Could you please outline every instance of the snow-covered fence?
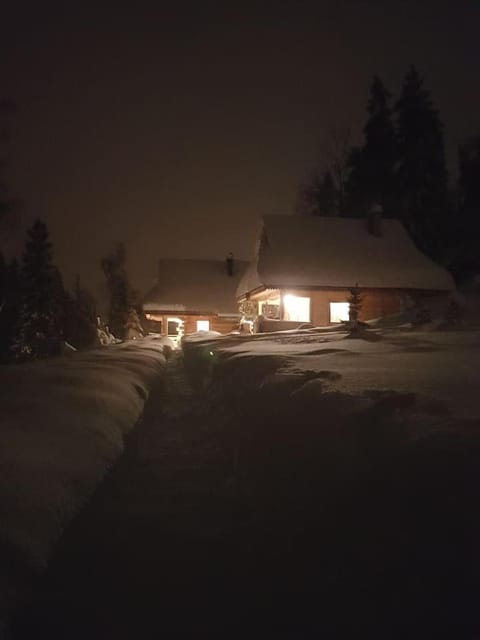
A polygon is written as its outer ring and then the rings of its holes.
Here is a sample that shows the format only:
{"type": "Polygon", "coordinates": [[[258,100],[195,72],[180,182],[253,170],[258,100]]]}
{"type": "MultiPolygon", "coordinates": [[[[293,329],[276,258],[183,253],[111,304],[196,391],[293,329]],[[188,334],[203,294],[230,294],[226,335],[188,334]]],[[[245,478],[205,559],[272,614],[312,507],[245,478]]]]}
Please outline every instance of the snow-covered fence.
{"type": "Polygon", "coordinates": [[[153,381],[158,377],[164,363],[163,345],[148,340],[128,343],[35,364],[0,367],[0,558],[4,560],[0,580],[0,610],[7,605],[19,575],[27,575],[45,568],[49,554],[67,524],[86,501],[106,472],[123,451],[125,436],[139,419],[153,381]]]}

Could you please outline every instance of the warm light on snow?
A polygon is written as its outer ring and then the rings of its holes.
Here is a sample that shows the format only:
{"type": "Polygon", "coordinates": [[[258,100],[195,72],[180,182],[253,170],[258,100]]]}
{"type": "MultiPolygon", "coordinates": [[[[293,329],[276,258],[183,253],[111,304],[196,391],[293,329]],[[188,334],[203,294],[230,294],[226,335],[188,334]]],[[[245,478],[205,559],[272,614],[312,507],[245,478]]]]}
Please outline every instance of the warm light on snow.
{"type": "Polygon", "coordinates": [[[330,323],[336,323],[345,322],[349,320],[349,302],[330,302],[330,323]]]}
{"type": "Polygon", "coordinates": [[[288,294],[283,297],[285,320],[304,322],[310,322],[310,298],[297,296],[290,294],[288,294]]]}

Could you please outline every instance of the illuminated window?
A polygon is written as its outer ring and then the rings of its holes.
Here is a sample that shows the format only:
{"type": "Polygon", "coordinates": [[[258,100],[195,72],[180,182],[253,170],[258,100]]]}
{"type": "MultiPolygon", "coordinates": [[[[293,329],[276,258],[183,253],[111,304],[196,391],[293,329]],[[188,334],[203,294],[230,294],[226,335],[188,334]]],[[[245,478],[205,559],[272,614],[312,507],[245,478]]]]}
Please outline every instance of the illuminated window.
{"type": "Polygon", "coordinates": [[[210,323],[209,320],[197,320],[196,325],[197,332],[202,331],[209,331],[210,327],[210,323]]]}
{"type": "Polygon", "coordinates": [[[330,302],[330,323],[336,323],[345,322],[349,320],[349,302],[330,302]]]}
{"type": "Polygon", "coordinates": [[[310,322],[310,298],[297,296],[290,294],[284,295],[284,319],[287,320],[303,322],[310,322]]]}

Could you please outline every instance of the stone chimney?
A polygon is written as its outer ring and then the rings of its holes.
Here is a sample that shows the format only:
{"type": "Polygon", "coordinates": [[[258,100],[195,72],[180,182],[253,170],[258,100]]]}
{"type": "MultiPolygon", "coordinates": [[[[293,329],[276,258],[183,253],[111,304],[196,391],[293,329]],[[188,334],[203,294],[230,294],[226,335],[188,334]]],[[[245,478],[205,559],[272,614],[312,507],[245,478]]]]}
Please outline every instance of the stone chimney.
{"type": "Polygon", "coordinates": [[[228,253],[228,254],[226,258],[226,265],[227,273],[230,277],[234,275],[234,257],[232,252],[228,253]]]}
{"type": "Polygon", "coordinates": [[[381,204],[375,203],[371,208],[368,214],[367,219],[367,226],[368,232],[372,235],[376,237],[382,237],[382,224],[383,208],[381,204]]]}

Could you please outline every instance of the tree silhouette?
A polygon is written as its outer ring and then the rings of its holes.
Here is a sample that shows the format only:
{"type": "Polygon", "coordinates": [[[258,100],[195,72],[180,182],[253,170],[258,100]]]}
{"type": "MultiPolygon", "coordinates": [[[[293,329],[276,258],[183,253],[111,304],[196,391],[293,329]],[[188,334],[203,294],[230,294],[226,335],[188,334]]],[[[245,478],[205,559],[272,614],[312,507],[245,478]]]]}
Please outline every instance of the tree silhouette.
{"type": "Polygon", "coordinates": [[[37,219],[27,233],[27,240],[20,271],[20,282],[21,300],[17,334],[13,349],[17,359],[44,358],[60,353],[63,337],[65,292],[60,274],[52,261],[52,247],[46,225],[41,220],[37,219]]]}
{"type": "Polygon", "coordinates": [[[364,128],[364,135],[365,141],[363,146],[352,151],[349,160],[350,171],[347,184],[347,207],[351,215],[366,214],[374,204],[380,204],[389,217],[396,213],[396,192],[395,167],[397,159],[397,146],[395,129],[392,119],[392,112],[389,105],[391,96],[379,77],[375,76],[370,87],[370,95],[367,107],[368,118],[364,128]]]}
{"type": "Polygon", "coordinates": [[[400,98],[395,107],[396,114],[399,156],[398,177],[399,192],[402,200],[402,218],[411,235],[420,247],[432,256],[440,257],[447,224],[448,202],[447,173],[445,159],[443,128],[439,118],[438,111],[434,108],[429,91],[424,88],[424,82],[415,67],[411,66],[406,74],[400,98]]]}
{"type": "Polygon", "coordinates": [[[351,152],[351,133],[349,128],[344,127],[332,126],[320,146],[320,168],[312,173],[312,177],[300,187],[298,197],[297,212],[309,215],[331,216],[344,214],[346,197],[346,192],[349,170],[349,159],[351,152]]]}

